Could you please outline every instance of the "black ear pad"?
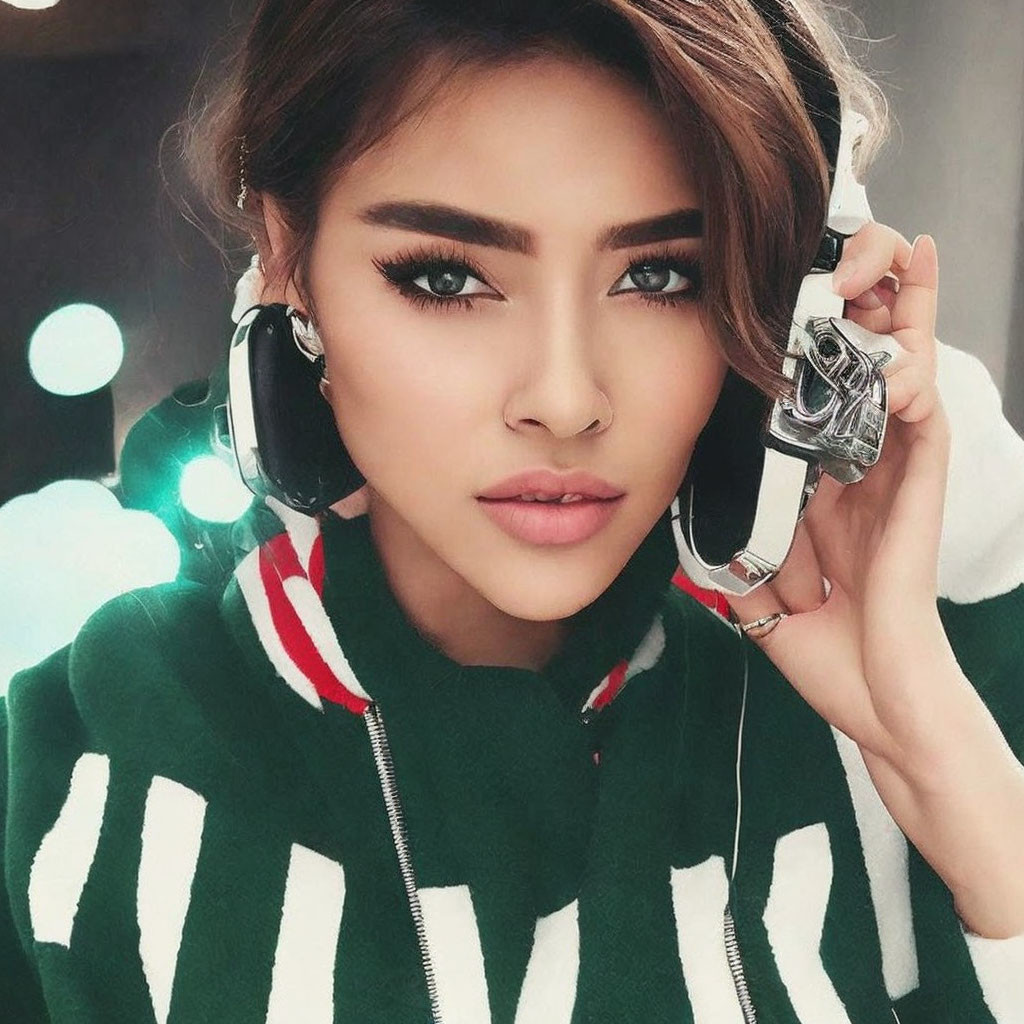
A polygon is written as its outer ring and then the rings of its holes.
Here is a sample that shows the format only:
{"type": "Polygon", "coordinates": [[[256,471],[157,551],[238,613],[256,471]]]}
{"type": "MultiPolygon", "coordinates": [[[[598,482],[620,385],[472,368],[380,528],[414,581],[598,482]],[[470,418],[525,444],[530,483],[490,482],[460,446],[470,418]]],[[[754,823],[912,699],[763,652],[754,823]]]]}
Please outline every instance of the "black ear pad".
{"type": "Polygon", "coordinates": [[[276,303],[265,306],[249,328],[249,374],[260,463],[265,477],[279,493],[275,494],[293,508],[311,514],[354,492],[366,482],[341,441],[330,405],[320,393],[318,369],[297,349],[285,305],[276,303]]]}
{"type": "Polygon", "coordinates": [[[746,544],[752,531],[765,456],[763,432],[769,408],[765,396],[730,368],[726,374],[718,401],[694,448],[686,475],[678,494],[685,530],[693,491],[693,530],[696,549],[705,563],[719,565],[729,562],[746,544]]]}

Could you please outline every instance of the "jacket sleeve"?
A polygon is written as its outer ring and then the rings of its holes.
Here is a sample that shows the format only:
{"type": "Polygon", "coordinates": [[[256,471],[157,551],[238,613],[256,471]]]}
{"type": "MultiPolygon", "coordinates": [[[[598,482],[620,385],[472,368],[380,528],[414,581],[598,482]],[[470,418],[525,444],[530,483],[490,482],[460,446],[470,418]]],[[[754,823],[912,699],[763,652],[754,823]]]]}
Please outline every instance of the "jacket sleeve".
{"type": "MultiPolygon", "coordinates": [[[[1018,760],[1024,764],[1024,441],[1004,417],[1000,394],[983,364],[975,357],[940,343],[938,385],[951,425],[951,453],[939,563],[939,613],[959,664],[992,715],[1018,760]]],[[[893,1004],[901,1024],[942,1024],[965,1021],[980,1024],[1020,1024],[1024,1021],[1024,933],[1000,940],[971,934],[955,912],[952,894],[913,846],[908,843],[908,868],[920,986],[893,1004]]]]}
{"type": "Polygon", "coordinates": [[[0,850],[3,854],[0,864],[0,1005],[3,1009],[3,1019],[22,1024],[48,1024],[49,1019],[38,974],[34,962],[27,953],[15,926],[7,882],[7,822],[9,773],[8,768],[9,733],[7,717],[7,700],[0,696],[0,850]]]}

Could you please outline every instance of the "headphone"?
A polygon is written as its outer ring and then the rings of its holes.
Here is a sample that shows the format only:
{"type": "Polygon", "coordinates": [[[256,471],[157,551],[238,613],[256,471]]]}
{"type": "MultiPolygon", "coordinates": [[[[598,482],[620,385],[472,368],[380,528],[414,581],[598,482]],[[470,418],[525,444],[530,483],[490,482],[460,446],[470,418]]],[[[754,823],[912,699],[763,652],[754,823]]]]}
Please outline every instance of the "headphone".
{"type": "MultiPolygon", "coordinates": [[[[685,477],[671,505],[672,527],[683,571],[699,587],[742,596],[774,578],[788,554],[800,519],[824,471],[844,484],[858,481],[880,456],[888,410],[882,367],[899,350],[894,338],[872,334],[842,316],[845,300],[831,289],[831,275],[842,258],[843,242],[872,218],[864,188],[853,176],[853,151],[868,122],[854,111],[842,112],[837,84],[827,70],[807,55],[789,30],[781,0],[751,0],[779,41],[826,154],[831,198],[820,248],[799,290],[782,370],[793,383],[793,396],[772,401],[730,369],[726,373],[719,399],[694,448],[685,477]]],[[[230,439],[241,478],[257,496],[272,496],[310,516],[358,490],[366,482],[339,437],[332,410],[319,391],[324,367],[323,349],[314,329],[292,306],[277,303],[240,309],[228,356],[230,439]]]]}
{"type": "Polygon", "coordinates": [[[819,250],[799,289],[781,372],[793,382],[793,397],[770,401],[745,379],[728,369],[717,404],[696,443],[684,480],[671,505],[672,525],[683,571],[699,587],[742,597],[776,576],[791,548],[798,524],[825,471],[842,484],[857,483],[880,457],[888,415],[887,386],[881,370],[900,350],[894,337],[870,333],[854,321],[842,318],[845,300],[831,289],[831,275],[842,258],[843,242],[872,218],[864,188],[853,175],[853,147],[868,125],[865,118],[850,110],[839,119],[839,99],[832,85],[833,114],[823,113],[821,106],[808,106],[829,158],[831,188],[827,223],[819,250]],[[833,115],[842,128],[837,139],[831,130],[833,115]]]}
{"type": "Polygon", "coordinates": [[[230,442],[242,481],[259,497],[273,496],[292,508],[311,516],[359,489],[366,482],[340,438],[331,407],[320,392],[324,363],[323,348],[311,327],[292,306],[276,303],[249,307],[240,317],[230,345],[228,360],[228,415],[230,442]]]}

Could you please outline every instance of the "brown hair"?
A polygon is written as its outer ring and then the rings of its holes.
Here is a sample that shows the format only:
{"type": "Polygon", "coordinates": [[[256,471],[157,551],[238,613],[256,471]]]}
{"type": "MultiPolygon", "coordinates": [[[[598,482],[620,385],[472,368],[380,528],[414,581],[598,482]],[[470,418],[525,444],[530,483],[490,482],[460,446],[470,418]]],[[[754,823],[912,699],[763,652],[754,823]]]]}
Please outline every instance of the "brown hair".
{"type": "MultiPolygon", "coordinates": [[[[473,0],[262,0],[218,90],[187,127],[185,164],[219,222],[250,240],[264,236],[263,215],[253,193],[273,195],[295,242],[283,262],[287,278],[308,280],[307,264],[321,200],[337,172],[390,134],[432,97],[430,87],[466,65],[511,65],[545,53],[596,62],[632,79],[665,114],[680,140],[679,151],[701,192],[705,211],[702,304],[733,369],[771,396],[789,389],[780,367],[798,289],[817,251],[827,215],[828,167],[822,146],[776,36],[750,0],[473,0]],[[242,138],[248,198],[242,210],[236,208],[242,138]]],[[[860,178],[888,132],[888,111],[882,91],[856,63],[828,19],[824,0],[781,0],[787,29],[812,65],[829,68],[845,105],[866,115],[871,129],[856,155],[860,178]]],[[[312,315],[317,315],[310,296],[302,294],[312,315]]]]}

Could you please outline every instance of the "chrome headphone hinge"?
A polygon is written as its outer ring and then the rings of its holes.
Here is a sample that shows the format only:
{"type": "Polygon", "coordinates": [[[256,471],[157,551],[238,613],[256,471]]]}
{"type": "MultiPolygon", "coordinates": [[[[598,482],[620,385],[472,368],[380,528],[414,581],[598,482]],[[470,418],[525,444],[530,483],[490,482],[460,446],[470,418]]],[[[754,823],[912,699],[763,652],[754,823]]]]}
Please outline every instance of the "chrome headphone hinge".
{"type": "Polygon", "coordinates": [[[892,358],[892,350],[878,341],[880,336],[871,334],[852,321],[834,317],[809,317],[802,331],[793,333],[797,351],[791,350],[794,386],[793,397],[783,397],[774,403],[768,423],[766,442],[784,451],[815,460],[825,472],[844,484],[858,482],[880,457],[888,414],[887,388],[881,370],[892,358]]]}

